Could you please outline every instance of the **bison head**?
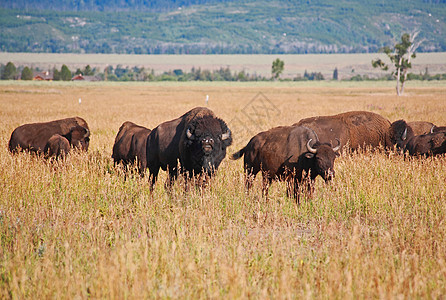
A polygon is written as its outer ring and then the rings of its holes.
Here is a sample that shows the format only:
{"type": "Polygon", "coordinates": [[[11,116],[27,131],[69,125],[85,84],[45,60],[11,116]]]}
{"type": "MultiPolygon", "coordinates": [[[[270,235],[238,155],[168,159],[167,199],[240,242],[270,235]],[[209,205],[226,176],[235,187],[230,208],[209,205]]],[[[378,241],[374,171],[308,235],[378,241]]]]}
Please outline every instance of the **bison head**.
{"type": "Polygon", "coordinates": [[[83,150],[87,151],[89,146],[90,136],[90,132],[87,128],[77,125],[70,129],[69,133],[64,136],[69,141],[72,146],[72,147],[83,150]]]}
{"type": "Polygon", "coordinates": [[[403,120],[398,120],[394,122],[393,122],[390,127],[390,138],[393,144],[395,144],[399,149],[403,149],[409,139],[414,136],[414,134],[412,128],[403,120]]]}
{"type": "Polygon", "coordinates": [[[324,143],[323,144],[318,141],[311,146],[312,139],[309,139],[306,145],[308,152],[305,153],[305,158],[309,160],[306,165],[309,165],[308,169],[311,169],[311,176],[314,180],[319,174],[325,181],[331,180],[335,174],[334,167],[334,159],[338,156],[337,152],[341,146],[339,139],[335,139],[340,143],[334,149],[331,145],[324,143]]]}
{"type": "Polygon", "coordinates": [[[218,167],[226,154],[226,149],[232,142],[231,132],[224,121],[215,117],[209,116],[193,120],[188,126],[185,133],[185,155],[182,155],[182,162],[187,171],[197,174],[201,173],[204,170],[210,176],[218,167]]]}

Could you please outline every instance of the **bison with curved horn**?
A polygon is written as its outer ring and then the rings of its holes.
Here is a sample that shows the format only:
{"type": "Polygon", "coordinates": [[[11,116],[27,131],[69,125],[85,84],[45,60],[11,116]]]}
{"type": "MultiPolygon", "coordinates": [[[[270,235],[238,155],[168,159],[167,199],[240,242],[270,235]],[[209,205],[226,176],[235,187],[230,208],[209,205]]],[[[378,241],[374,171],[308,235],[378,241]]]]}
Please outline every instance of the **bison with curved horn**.
{"type": "Polygon", "coordinates": [[[415,136],[431,133],[435,130],[436,126],[432,123],[423,121],[407,122],[401,119],[396,121],[392,123],[389,130],[391,142],[399,149],[404,149],[405,145],[407,144],[408,140],[415,136]]]}
{"type": "Polygon", "coordinates": [[[309,192],[311,197],[313,182],[317,176],[321,176],[326,182],[332,179],[335,175],[334,168],[334,161],[340,148],[340,142],[338,138],[334,138],[339,142],[337,146],[333,148],[331,144],[320,142],[317,135],[313,130],[303,126],[280,126],[260,133],[254,136],[245,147],[232,155],[230,159],[238,159],[244,155],[244,167],[246,178],[246,187],[248,192],[258,172],[262,172],[263,180],[263,193],[267,198],[269,186],[273,180],[283,180],[287,181],[287,194],[290,195],[291,189],[294,198],[299,202],[300,195],[299,186],[306,179],[304,172],[310,177],[305,191],[309,192]]]}
{"type": "Polygon", "coordinates": [[[89,146],[90,138],[90,131],[88,125],[85,120],[79,117],[72,117],[48,122],[25,124],[18,127],[12,132],[9,142],[9,150],[14,153],[20,150],[34,152],[40,154],[42,154],[49,140],[53,135],[58,134],[67,139],[73,147],[87,151],[89,146]]]}
{"type": "Polygon", "coordinates": [[[348,145],[351,150],[356,150],[361,148],[370,147],[375,148],[380,146],[387,147],[392,147],[389,134],[390,121],[378,114],[365,111],[352,111],[330,116],[320,116],[303,119],[293,126],[304,126],[313,129],[318,136],[321,143],[334,143],[336,137],[340,139],[341,148],[348,145]]]}
{"type": "Polygon", "coordinates": [[[169,172],[168,186],[170,186],[177,177],[179,171],[188,178],[198,175],[206,174],[210,176],[215,172],[226,155],[226,149],[232,142],[231,132],[224,121],[216,117],[212,111],[203,107],[198,107],[189,111],[180,117],[176,119],[162,123],[152,130],[148,138],[147,145],[147,166],[150,172],[152,187],[156,181],[160,168],[169,172]]]}

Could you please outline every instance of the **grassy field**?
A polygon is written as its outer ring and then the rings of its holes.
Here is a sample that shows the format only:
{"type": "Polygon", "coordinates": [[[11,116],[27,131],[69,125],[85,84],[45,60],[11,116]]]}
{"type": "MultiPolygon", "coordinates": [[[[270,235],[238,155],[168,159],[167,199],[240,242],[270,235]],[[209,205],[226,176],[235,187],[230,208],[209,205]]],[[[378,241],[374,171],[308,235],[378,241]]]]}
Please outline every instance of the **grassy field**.
{"type": "MultiPolygon", "coordinates": [[[[303,76],[305,69],[309,72],[321,72],[326,79],[331,79],[335,68],[338,68],[340,79],[349,78],[356,75],[382,76],[387,73],[371,67],[371,61],[379,57],[387,62],[388,58],[383,54],[318,54],[296,55],[129,55],[107,54],[62,54],[40,53],[10,53],[0,52],[0,63],[5,64],[10,61],[18,65],[26,65],[45,69],[60,68],[64,63],[74,71],[78,68],[83,69],[87,64],[99,68],[101,73],[107,65],[115,66],[119,65],[131,67],[135,66],[153,69],[158,73],[179,69],[190,71],[193,67],[211,70],[230,67],[232,71],[240,71],[244,70],[248,73],[271,77],[271,63],[278,57],[286,63],[282,78],[293,78],[297,75],[303,76]]],[[[440,53],[417,53],[417,57],[413,60],[411,72],[416,74],[423,73],[427,67],[430,74],[446,73],[446,52],[440,53]]]]}
{"type": "Polygon", "coordinates": [[[235,139],[230,154],[245,145],[253,134],[273,126],[291,124],[305,117],[338,113],[353,110],[374,111],[393,121],[398,119],[431,121],[440,125],[446,125],[446,85],[442,83],[409,83],[405,96],[396,97],[393,83],[325,83],[201,84],[122,84],[100,83],[91,84],[0,82],[0,298],[70,299],[87,298],[128,299],[151,298],[348,298],[445,298],[446,291],[446,156],[408,160],[394,153],[371,153],[343,155],[335,161],[336,177],[330,186],[317,179],[314,199],[303,201],[299,207],[287,197],[284,183],[273,183],[268,202],[261,197],[261,181],[257,179],[252,193],[245,195],[242,162],[225,159],[207,190],[184,193],[180,180],[169,194],[162,187],[166,177],[163,171],[152,195],[146,179],[132,177],[125,181],[121,169],[114,167],[111,158],[112,145],[119,126],[127,120],[152,128],[164,121],[175,118],[193,107],[204,105],[205,96],[209,94],[209,108],[229,123],[235,139]],[[51,164],[27,154],[11,155],[6,148],[12,130],[23,123],[46,121],[76,115],[86,119],[92,132],[89,152],[69,156],[65,162],[51,164]]]}

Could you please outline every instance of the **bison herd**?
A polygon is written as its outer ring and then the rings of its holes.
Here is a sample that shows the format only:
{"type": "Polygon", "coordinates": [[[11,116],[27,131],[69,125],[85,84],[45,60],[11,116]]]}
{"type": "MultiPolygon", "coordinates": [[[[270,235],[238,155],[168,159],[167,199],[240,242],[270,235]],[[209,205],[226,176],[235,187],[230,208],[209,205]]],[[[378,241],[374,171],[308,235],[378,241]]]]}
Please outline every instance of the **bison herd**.
{"type": "MultiPolygon", "coordinates": [[[[245,184],[248,192],[257,173],[261,172],[263,177],[263,194],[267,197],[269,186],[273,180],[284,180],[287,184],[287,194],[298,200],[302,191],[311,194],[313,182],[318,175],[327,182],[335,176],[334,162],[340,151],[356,151],[362,149],[376,149],[380,147],[387,150],[393,149],[414,156],[427,156],[446,153],[446,127],[438,127],[429,122],[409,122],[398,120],[392,123],[378,114],[365,111],[353,111],[331,116],[320,116],[303,119],[290,126],[281,126],[259,133],[250,139],[246,146],[230,156],[231,160],[244,157],[245,184]]],[[[226,148],[232,144],[232,134],[226,123],[207,108],[196,107],[178,118],[160,124],[152,130],[127,121],[119,129],[113,146],[112,157],[115,163],[124,165],[127,171],[129,166],[137,163],[136,167],[142,177],[148,168],[152,190],[157,179],[160,168],[168,172],[167,188],[181,175],[188,179],[197,179],[202,183],[215,172],[226,155],[226,148]]],[[[73,149],[87,151],[90,139],[90,131],[86,121],[78,117],[45,122],[21,125],[13,131],[9,143],[9,150],[14,153],[20,151],[27,151],[43,155],[46,159],[63,157],[73,149]]]]}

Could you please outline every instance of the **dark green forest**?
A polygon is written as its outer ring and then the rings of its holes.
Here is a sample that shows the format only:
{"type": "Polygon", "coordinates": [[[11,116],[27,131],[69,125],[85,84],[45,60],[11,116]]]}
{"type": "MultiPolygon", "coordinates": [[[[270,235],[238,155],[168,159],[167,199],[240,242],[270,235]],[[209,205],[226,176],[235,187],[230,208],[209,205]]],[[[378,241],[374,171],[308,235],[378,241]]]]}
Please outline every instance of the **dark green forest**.
{"type": "Polygon", "coordinates": [[[188,1],[168,0],[146,1],[142,0],[102,1],[87,0],[79,1],[10,1],[0,0],[0,51],[11,52],[86,53],[167,54],[253,54],[352,53],[377,52],[384,46],[391,46],[405,33],[419,32],[418,39],[422,42],[417,52],[446,51],[446,0],[402,0],[386,1],[382,0],[356,1],[300,0],[242,1],[194,0],[188,1]]]}

